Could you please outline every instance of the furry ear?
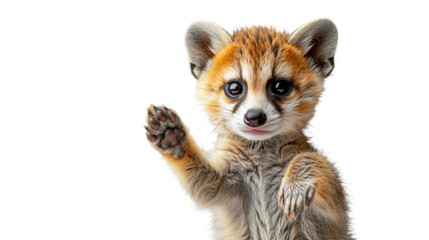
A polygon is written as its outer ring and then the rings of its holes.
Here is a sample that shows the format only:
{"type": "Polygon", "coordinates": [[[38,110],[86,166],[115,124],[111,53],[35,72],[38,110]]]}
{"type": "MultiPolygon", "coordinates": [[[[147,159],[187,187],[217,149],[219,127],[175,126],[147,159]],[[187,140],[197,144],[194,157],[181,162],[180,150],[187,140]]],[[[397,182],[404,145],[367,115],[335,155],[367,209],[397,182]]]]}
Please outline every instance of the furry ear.
{"type": "Polygon", "coordinates": [[[330,19],[319,19],[302,26],[293,32],[290,37],[288,43],[293,45],[299,48],[303,51],[303,55],[307,58],[307,62],[311,69],[318,74],[319,74],[324,78],[328,76],[332,71],[334,67],[334,59],[338,38],[338,33],[335,25],[330,19]]]}
{"type": "Polygon", "coordinates": [[[231,41],[231,37],[224,29],[217,25],[213,23],[205,21],[201,21],[192,24],[188,29],[186,35],[185,39],[190,63],[191,71],[194,77],[198,79],[204,71],[208,70],[212,58],[226,45],[231,41]]]}

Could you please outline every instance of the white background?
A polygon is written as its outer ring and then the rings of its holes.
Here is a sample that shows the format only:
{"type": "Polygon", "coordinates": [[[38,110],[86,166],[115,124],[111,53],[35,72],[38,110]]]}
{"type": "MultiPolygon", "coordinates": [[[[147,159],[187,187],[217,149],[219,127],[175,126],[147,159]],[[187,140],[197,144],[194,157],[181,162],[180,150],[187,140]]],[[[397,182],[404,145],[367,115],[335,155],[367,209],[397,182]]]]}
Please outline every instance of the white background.
{"type": "Polygon", "coordinates": [[[419,2],[312,1],[231,1],[69,1],[1,1],[0,9],[0,239],[211,239],[210,213],[197,208],[181,187],[169,167],[147,143],[143,127],[147,105],[164,104],[177,110],[200,144],[209,149],[214,136],[206,116],[194,96],[196,80],[190,74],[184,43],[184,33],[191,22],[202,19],[214,21],[229,31],[248,25],[271,25],[280,30],[292,31],[300,25],[316,18],[327,17],[335,22],[339,30],[339,42],[334,73],[326,81],[326,90],[308,132],[313,138],[313,143],[328,156],[340,170],[349,195],[353,231],[358,239],[427,239],[429,157],[427,153],[429,86],[428,70],[429,38],[427,6],[419,2]]]}

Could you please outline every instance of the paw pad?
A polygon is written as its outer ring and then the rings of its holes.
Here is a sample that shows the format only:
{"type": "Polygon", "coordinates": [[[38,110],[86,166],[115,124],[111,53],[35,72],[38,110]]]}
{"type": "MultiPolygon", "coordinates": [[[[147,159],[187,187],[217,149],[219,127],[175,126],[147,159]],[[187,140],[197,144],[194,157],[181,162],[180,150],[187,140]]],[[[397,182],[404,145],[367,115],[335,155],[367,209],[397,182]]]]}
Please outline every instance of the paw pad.
{"type": "Polygon", "coordinates": [[[177,114],[172,110],[164,106],[158,107],[151,105],[148,109],[147,126],[144,127],[147,131],[146,135],[151,144],[155,146],[160,151],[168,153],[173,153],[173,157],[179,158],[183,157],[184,153],[182,148],[182,144],[185,139],[185,132],[177,114]]]}

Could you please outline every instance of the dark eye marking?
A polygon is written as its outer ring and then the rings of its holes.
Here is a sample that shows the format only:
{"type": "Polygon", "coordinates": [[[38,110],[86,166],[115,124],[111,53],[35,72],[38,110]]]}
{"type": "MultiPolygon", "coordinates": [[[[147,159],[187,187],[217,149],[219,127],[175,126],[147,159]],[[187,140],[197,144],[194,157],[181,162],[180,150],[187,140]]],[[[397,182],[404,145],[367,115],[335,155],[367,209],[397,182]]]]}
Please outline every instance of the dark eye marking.
{"type": "Polygon", "coordinates": [[[282,109],[277,101],[284,99],[288,96],[289,96],[292,91],[294,88],[292,81],[284,78],[273,78],[267,82],[267,84],[266,88],[267,94],[272,103],[275,107],[278,112],[281,113],[282,109]]]}
{"type": "Polygon", "coordinates": [[[239,107],[244,100],[245,100],[247,91],[247,86],[246,82],[240,79],[234,79],[236,80],[231,80],[227,82],[223,85],[223,91],[224,89],[226,95],[232,100],[236,102],[237,102],[232,111],[233,113],[236,112],[239,107]]]}

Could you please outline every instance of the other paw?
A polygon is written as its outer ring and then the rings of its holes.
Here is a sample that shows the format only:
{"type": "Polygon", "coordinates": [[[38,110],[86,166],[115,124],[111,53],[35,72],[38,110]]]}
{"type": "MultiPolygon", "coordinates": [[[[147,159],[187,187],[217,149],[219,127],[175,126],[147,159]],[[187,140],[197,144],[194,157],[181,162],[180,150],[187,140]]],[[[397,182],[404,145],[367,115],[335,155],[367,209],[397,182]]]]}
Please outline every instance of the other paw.
{"type": "Polygon", "coordinates": [[[182,144],[186,138],[186,134],[183,126],[178,115],[173,110],[169,109],[164,106],[158,107],[152,105],[146,110],[148,111],[147,122],[147,126],[145,126],[147,132],[146,134],[147,138],[152,145],[160,151],[166,153],[173,153],[174,158],[182,158],[185,152],[184,152],[182,144]]]}
{"type": "Polygon", "coordinates": [[[304,212],[305,209],[309,206],[313,199],[315,194],[315,188],[313,184],[302,181],[294,181],[290,180],[288,181],[283,181],[280,188],[279,199],[279,203],[285,214],[288,216],[289,220],[296,220],[300,213],[304,212]]]}

